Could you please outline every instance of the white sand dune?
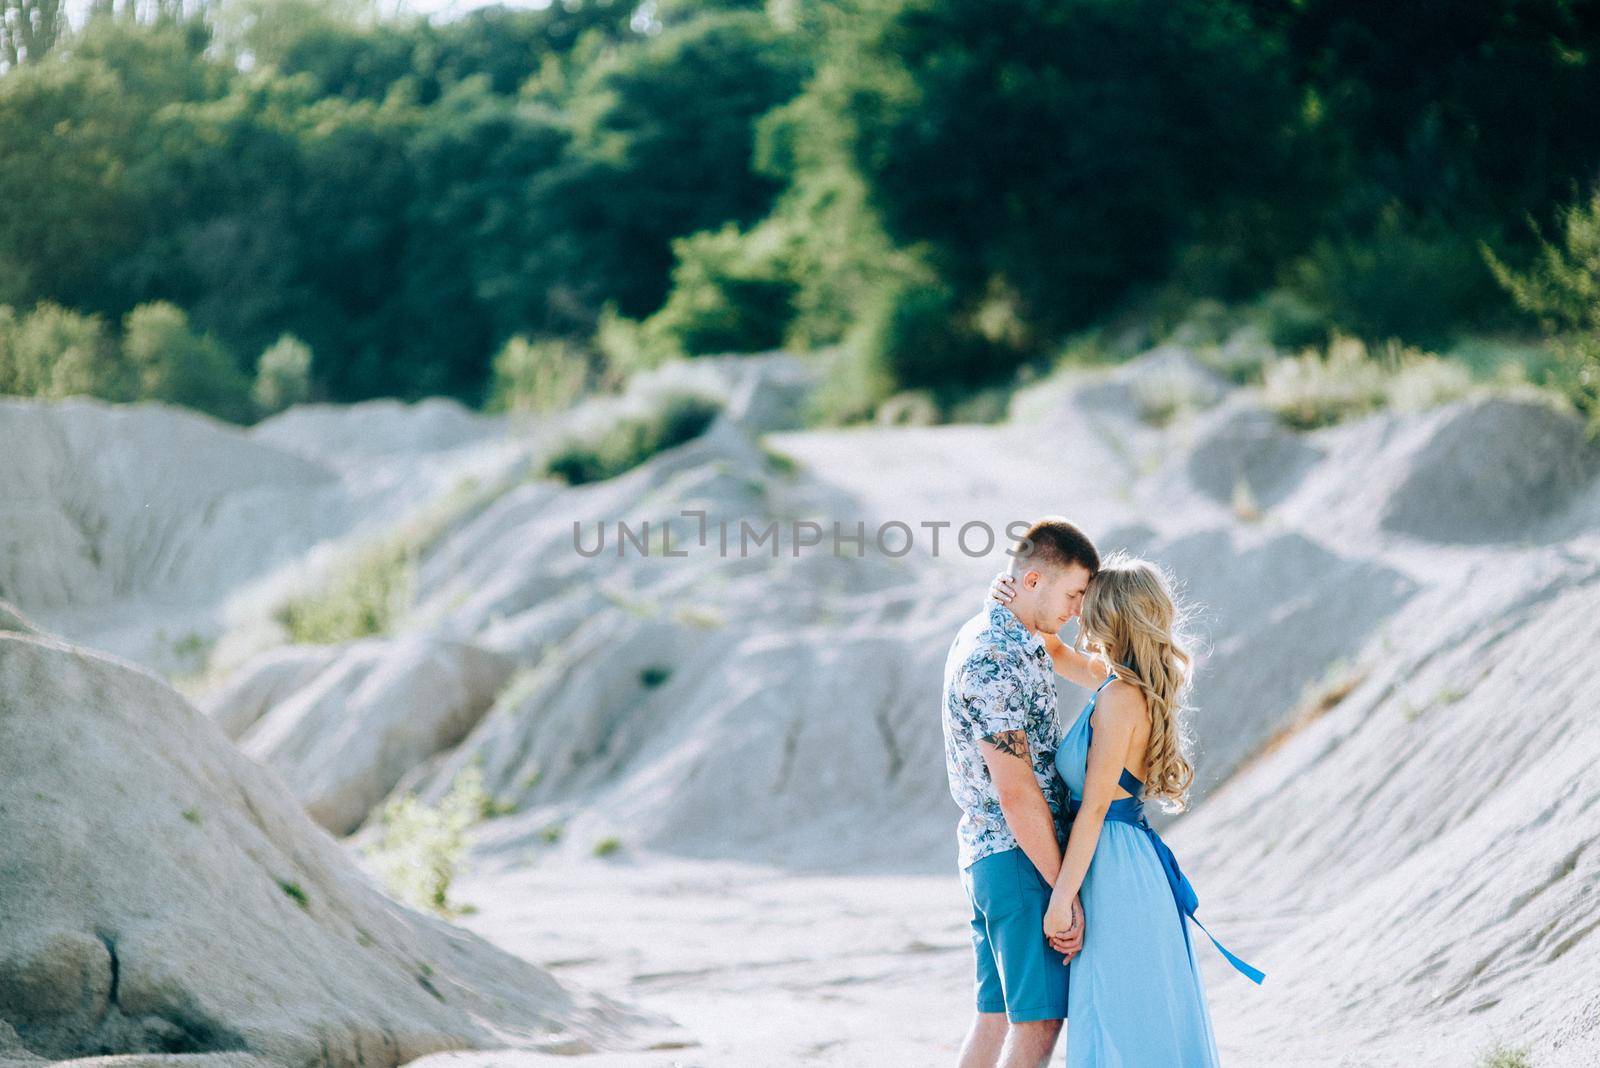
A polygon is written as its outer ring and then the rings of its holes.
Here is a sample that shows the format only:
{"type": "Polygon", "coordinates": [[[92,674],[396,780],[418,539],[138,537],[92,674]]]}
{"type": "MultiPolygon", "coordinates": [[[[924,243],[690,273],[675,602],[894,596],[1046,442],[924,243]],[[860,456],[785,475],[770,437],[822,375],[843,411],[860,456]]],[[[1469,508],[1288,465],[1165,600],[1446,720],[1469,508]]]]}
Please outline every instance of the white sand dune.
{"type": "Polygon", "coordinates": [[[518,455],[502,423],[474,416],[453,402],[433,401],[407,408],[387,401],[351,406],[331,420],[326,412],[301,415],[292,410],[247,432],[186,410],[161,404],[113,405],[79,398],[58,403],[0,399],[0,440],[9,461],[0,468],[0,595],[60,633],[170,672],[194,671],[197,654],[228,625],[228,600],[277,571],[302,569],[308,551],[330,539],[384,528],[439,497],[468,477],[492,478],[518,455]],[[351,452],[349,441],[395,423],[412,430],[387,433],[383,460],[351,452]],[[299,444],[292,450],[276,443],[292,436],[299,444]]]}
{"type": "Polygon", "coordinates": [[[48,637],[0,633],[0,806],[6,830],[0,841],[0,1009],[17,1042],[48,1059],[97,1054],[247,1054],[276,1065],[395,1065],[438,1050],[504,1045],[567,1049],[622,1039],[626,1025],[645,1022],[618,1004],[574,994],[541,970],[447,924],[404,909],[379,893],[338,844],[315,827],[278,778],[238,753],[215,727],[154,676],[48,637]]]}
{"type": "MultiPolygon", "coordinates": [[[[1056,511],[1076,519],[1107,549],[1125,547],[1168,565],[1182,579],[1200,640],[1196,811],[1164,823],[1216,930],[1270,975],[1260,990],[1207,962],[1208,988],[1230,1065],[1467,1065],[1494,1042],[1530,1047],[1540,1068],[1594,1063],[1600,1028],[1583,976],[1596,974],[1595,902],[1600,685],[1592,671],[1600,555],[1600,463],[1574,418],[1530,397],[1475,397],[1428,412],[1383,414],[1309,434],[1281,430],[1252,393],[1212,377],[1180,351],[1166,350],[1109,372],[1054,378],[1019,397],[1012,421],[996,426],[794,431],[804,368],[784,358],[664,369],[649,389],[692,387],[730,397],[730,411],[706,436],[607,483],[570,489],[521,477],[548,435],[488,461],[473,418],[416,409],[292,412],[256,435],[284,464],[320,462],[338,486],[384,486],[423,465],[485,472],[491,491],[447,516],[420,552],[414,604],[392,635],[342,647],[269,650],[245,662],[204,699],[209,713],[254,756],[277,768],[318,818],[341,833],[360,824],[389,790],[438,798],[465,767],[478,766],[503,816],[484,824],[467,893],[474,929],[520,954],[679,1019],[697,1045],[595,1058],[615,1064],[928,1064],[951,1056],[971,994],[936,711],[944,647],[1004,556],[929,551],[923,521],[1006,523],[1056,511]],[[802,522],[868,524],[866,552],[718,552],[718,524],[802,522]],[[682,557],[578,553],[573,534],[622,521],[671,530],[682,557]],[[870,545],[872,529],[892,519],[919,530],[917,549],[899,558],[870,545]],[[1159,429],[1139,416],[1177,390],[1200,404],[1159,429]],[[702,547],[685,509],[705,512],[711,539],[702,547]],[[621,844],[610,862],[589,855],[608,836],[621,844]],[[775,928],[786,922],[807,932],[792,944],[775,928]],[[461,656],[495,669],[462,673],[461,656]],[[437,452],[395,452],[412,439],[437,452]]],[[[48,589],[27,560],[2,560],[7,589],[48,589]]],[[[274,585],[255,578],[242,618],[266,615],[274,585]]],[[[545,1063],[526,1054],[450,1055],[440,1063],[545,1063]]],[[[569,423],[602,423],[634,399],[573,412],[569,423]]],[[[397,516],[376,506],[341,545],[397,516]]],[[[1084,695],[1063,683],[1064,708],[1075,712],[1084,695]]]]}

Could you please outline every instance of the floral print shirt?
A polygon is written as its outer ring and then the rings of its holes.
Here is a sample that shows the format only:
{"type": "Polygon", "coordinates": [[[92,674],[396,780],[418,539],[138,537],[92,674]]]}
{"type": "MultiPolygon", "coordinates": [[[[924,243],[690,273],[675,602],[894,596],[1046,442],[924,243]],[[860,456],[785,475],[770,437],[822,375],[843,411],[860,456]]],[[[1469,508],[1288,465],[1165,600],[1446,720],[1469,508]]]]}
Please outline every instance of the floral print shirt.
{"type": "Polygon", "coordinates": [[[1053,666],[1042,639],[1028,630],[1006,606],[992,600],[961,629],[951,647],[946,661],[943,724],[948,779],[952,796],[964,812],[957,827],[960,867],[964,868],[983,857],[1019,846],[1002,813],[996,789],[979,747],[980,739],[1007,731],[1023,730],[1027,737],[1034,774],[1061,832],[1066,810],[1065,791],[1052,762],[1062,734],[1053,666]]]}

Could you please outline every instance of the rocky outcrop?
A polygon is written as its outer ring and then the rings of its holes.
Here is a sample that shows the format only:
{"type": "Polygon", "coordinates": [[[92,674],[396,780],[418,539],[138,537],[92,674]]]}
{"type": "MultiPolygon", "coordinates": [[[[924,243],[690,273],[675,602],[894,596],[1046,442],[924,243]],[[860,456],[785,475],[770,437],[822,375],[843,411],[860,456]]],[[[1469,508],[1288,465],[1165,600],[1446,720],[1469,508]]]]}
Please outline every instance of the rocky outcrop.
{"type": "Polygon", "coordinates": [[[594,1039],[628,1017],[574,995],[543,972],[443,922],[408,911],[379,893],[335,842],[314,825],[278,778],[237,753],[218,729],[163,683],[127,665],[48,639],[0,633],[0,951],[0,1012],[29,1052],[54,1059],[109,1053],[235,1053],[285,1065],[388,1066],[439,1050],[487,1045],[541,1046],[594,1039]]]}
{"type": "Polygon", "coordinates": [[[514,669],[513,659],[470,644],[425,637],[355,643],[310,677],[306,684],[254,720],[240,740],[243,751],[278,770],[314,819],[336,834],[347,834],[361,825],[369,810],[393,788],[404,774],[438,752],[456,745],[484,714],[514,669]]]}

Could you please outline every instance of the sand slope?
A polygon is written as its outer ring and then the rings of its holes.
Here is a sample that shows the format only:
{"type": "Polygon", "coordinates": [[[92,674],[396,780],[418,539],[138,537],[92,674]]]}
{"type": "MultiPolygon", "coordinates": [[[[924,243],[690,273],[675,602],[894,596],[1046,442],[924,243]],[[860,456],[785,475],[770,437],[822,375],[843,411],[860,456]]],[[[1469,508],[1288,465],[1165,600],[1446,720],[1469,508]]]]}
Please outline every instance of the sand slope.
{"type": "Polygon", "coordinates": [[[278,779],[236,752],[223,735],[162,682],[140,671],[49,638],[0,634],[0,807],[7,831],[0,841],[0,1013],[30,1051],[53,1059],[105,1053],[249,1053],[281,1065],[395,1065],[434,1050],[490,1045],[557,1046],[614,1036],[630,1016],[619,1007],[579,997],[539,970],[449,925],[399,907],[376,890],[338,845],[315,827],[278,779]]]}
{"type": "MultiPolygon", "coordinates": [[[[1532,1046],[1537,1065],[1590,1064],[1597,1008],[1581,979],[1596,966],[1593,921],[1600,688],[1591,669],[1600,558],[1600,459],[1572,416],[1528,396],[1475,397],[1423,413],[1385,413],[1305,435],[1282,430],[1253,394],[1211,377],[1182,352],[1168,349],[1114,370],[1057,377],[1023,395],[1006,425],[795,431],[807,376],[793,360],[712,361],[661,371],[651,386],[720,392],[730,409],[706,436],[607,483],[575,488],[511,476],[441,525],[418,560],[415,603],[390,636],[330,649],[272,650],[250,660],[204,699],[208,712],[256,757],[278,768],[327,827],[351,830],[390,792],[439,797],[466,767],[479,766],[503,816],[483,826],[477,858],[480,931],[548,964],[582,955],[579,976],[698,1020],[705,1043],[683,1063],[747,1063],[750,1048],[715,1022],[772,984],[808,1001],[812,1030],[789,1033],[784,1062],[923,1063],[958,1039],[966,978],[948,799],[935,712],[944,647],[1004,557],[928,551],[792,551],[793,522],[982,521],[996,529],[1047,512],[1068,513],[1108,549],[1126,547],[1167,565],[1181,578],[1199,639],[1196,811],[1166,824],[1219,934],[1270,973],[1260,990],[1205,965],[1229,1064],[1463,1064],[1496,1041],[1532,1046]],[[615,877],[615,909],[646,908],[670,886],[683,900],[643,929],[598,915],[579,935],[542,925],[534,908],[561,905],[570,883],[615,877]],[[859,921],[860,960],[831,938],[850,925],[816,916],[811,946],[765,946],[763,919],[791,907],[825,876],[859,921]],[[750,891],[733,961],[695,925],[722,910],[716,876],[727,865],[754,865],[773,893],[750,891]],[[651,522],[653,554],[577,552],[573,532],[651,522]],[[907,1043],[873,1046],[837,999],[900,1018],[907,1043]],[[719,552],[717,531],[780,524],[779,551],[719,552]],[[1178,383],[1199,405],[1159,428],[1140,415],[1178,383]],[[929,1023],[895,976],[906,968],[940,1006],[929,1023]],[[909,890],[903,903],[873,905],[899,878],[909,890]],[[907,923],[927,948],[896,957],[907,923]],[[609,863],[590,855],[609,836],[621,844],[609,863]],[[686,557],[661,556],[662,525],[686,557]],[[679,976],[660,997],[655,973],[679,976]]],[[[475,424],[456,415],[394,412],[288,414],[256,442],[287,465],[314,462],[319,441],[338,484],[387,486],[396,469],[434,462],[392,451],[410,436],[455,456],[475,424]]],[[[532,435],[499,475],[532,469],[547,438],[532,435]]],[[[602,424],[633,400],[586,405],[568,422],[602,424]]],[[[678,1054],[639,1054],[619,1063],[670,1063],[678,1054]]],[[[1084,695],[1062,684],[1069,716],[1084,695]]]]}

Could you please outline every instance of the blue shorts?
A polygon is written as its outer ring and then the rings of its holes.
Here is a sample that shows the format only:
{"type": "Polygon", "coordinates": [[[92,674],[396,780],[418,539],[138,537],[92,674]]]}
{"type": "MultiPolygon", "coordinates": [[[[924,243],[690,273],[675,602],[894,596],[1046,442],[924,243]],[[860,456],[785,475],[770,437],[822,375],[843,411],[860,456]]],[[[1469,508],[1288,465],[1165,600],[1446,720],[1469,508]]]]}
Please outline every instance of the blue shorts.
{"type": "Polygon", "coordinates": [[[1051,948],[1043,932],[1043,920],[1053,889],[1019,847],[980,858],[960,873],[972,910],[971,935],[976,957],[976,1010],[981,1013],[1005,1012],[1010,1022],[1066,1019],[1067,1013],[1068,972],[1063,955],[1051,948]]]}

